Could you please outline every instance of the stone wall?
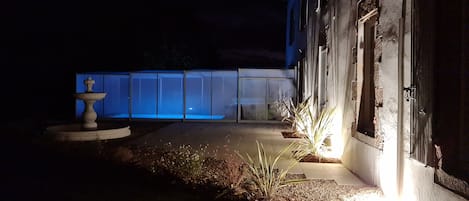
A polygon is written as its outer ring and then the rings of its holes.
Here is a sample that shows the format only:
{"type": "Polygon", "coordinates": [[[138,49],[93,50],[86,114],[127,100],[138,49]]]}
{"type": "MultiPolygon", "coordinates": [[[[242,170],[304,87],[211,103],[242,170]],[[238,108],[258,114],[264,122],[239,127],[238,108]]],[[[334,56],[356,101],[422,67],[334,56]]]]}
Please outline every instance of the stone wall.
{"type": "Polygon", "coordinates": [[[410,86],[411,72],[411,1],[393,0],[382,0],[375,4],[371,1],[363,0],[367,5],[361,6],[371,11],[374,6],[379,6],[377,33],[375,50],[375,82],[376,106],[375,110],[376,124],[376,136],[372,138],[356,132],[356,104],[357,97],[355,53],[357,37],[356,21],[360,16],[366,13],[357,9],[357,1],[338,0],[328,2],[328,9],[323,19],[327,30],[327,39],[329,75],[333,79],[328,79],[327,87],[334,92],[328,92],[328,98],[330,106],[338,106],[342,120],[342,133],[344,149],[342,157],[343,165],[369,184],[380,186],[389,197],[397,197],[399,180],[398,145],[398,135],[402,136],[403,144],[401,154],[402,182],[402,200],[463,200],[465,199],[433,182],[434,169],[409,158],[410,136],[411,102],[403,101],[403,133],[399,133],[398,116],[398,98],[401,91],[398,87],[399,47],[399,22],[401,18],[403,6],[406,6],[403,46],[404,87],[410,86]]]}

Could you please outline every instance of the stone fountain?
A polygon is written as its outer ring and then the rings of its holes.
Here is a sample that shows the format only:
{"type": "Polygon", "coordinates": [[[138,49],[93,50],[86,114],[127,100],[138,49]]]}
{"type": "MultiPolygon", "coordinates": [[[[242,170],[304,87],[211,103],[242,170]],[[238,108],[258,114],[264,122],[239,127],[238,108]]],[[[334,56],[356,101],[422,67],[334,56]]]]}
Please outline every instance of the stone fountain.
{"type": "Polygon", "coordinates": [[[75,98],[83,101],[85,105],[85,108],[82,114],[82,124],[72,124],[51,126],[46,129],[46,133],[51,136],[55,139],[61,141],[88,141],[112,139],[125,137],[130,135],[130,130],[129,126],[123,126],[115,124],[109,123],[104,124],[100,123],[100,125],[96,124],[97,115],[94,109],[94,105],[96,101],[99,101],[105,98],[106,93],[102,92],[93,92],[93,86],[95,82],[91,77],[87,77],[89,78],[83,81],[86,86],[86,91],[82,93],[78,93],[74,94],[75,98]]]}

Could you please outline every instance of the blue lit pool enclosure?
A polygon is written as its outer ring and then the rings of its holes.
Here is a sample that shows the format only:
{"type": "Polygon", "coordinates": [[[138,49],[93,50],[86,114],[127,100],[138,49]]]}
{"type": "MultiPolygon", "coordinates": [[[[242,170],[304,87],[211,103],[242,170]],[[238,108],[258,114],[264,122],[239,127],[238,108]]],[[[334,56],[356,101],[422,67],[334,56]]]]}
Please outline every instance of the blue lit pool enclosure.
{"type": "MultiPolygon", "coordinates": [[[[210,70],[168,71],[105,72],[83,73],[76,74],[76,92],[85,92],[84,80],[90,77],[95,80],[94,91],[106,92],[107,96],[104,100],[96,102],[94,106],[99,118],[114,119],[140,119],[226,121],[281,121],[281,112],[279,108],[281,101],[290,98],[295,99],[296,94],[294,84],[295,73],[293,69],[239,69],[237,70],[210,70]]],[[[84,108],[82,101],[76,101],[76,117],[80,116],[84,108]]]]}

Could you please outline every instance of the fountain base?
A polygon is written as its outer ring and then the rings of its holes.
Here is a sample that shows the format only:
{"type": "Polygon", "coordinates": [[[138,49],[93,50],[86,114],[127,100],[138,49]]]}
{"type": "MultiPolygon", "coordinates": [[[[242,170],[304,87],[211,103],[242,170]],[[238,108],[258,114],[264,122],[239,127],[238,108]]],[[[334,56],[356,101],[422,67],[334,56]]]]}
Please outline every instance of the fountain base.
{"type": "Polygon", "coordinates": [[[130,127],[128,126],[123,126],[115,124],[107,123],[100,123],[96,129],[87,129],[82,127],[82,124],[72,124],[51,126],[46,129],[46,134],[55,140],[60,141],[91,141],[113,139],[120,138],[128,136],[131,134],[130,127]]]}

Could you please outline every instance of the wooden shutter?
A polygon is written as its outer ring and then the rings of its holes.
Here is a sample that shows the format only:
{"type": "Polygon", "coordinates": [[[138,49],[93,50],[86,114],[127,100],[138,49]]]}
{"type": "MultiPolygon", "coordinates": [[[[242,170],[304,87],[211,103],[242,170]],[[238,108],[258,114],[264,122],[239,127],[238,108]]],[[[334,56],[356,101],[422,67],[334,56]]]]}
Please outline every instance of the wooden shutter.
{"type": "Polygon", "coordinates": [[[431,136],[433,125],[432,117],[433,109],[433,83],[434,49],[434,45],[427,41],[434,41],[435,37],[434,32],[434,24],[430,22],[434,21],[433,9],[434,11],[434,3],[429,3],[426,1],[416,1],[414,2],[412,41],[412,85],[414,85],[416,89],[414,99],[411,100],[412,109],[411,128],[412,126],[411,134],[410,153],[411,157],[425,164],[429,164],[433,162],[432,158],[431,136]]]}

